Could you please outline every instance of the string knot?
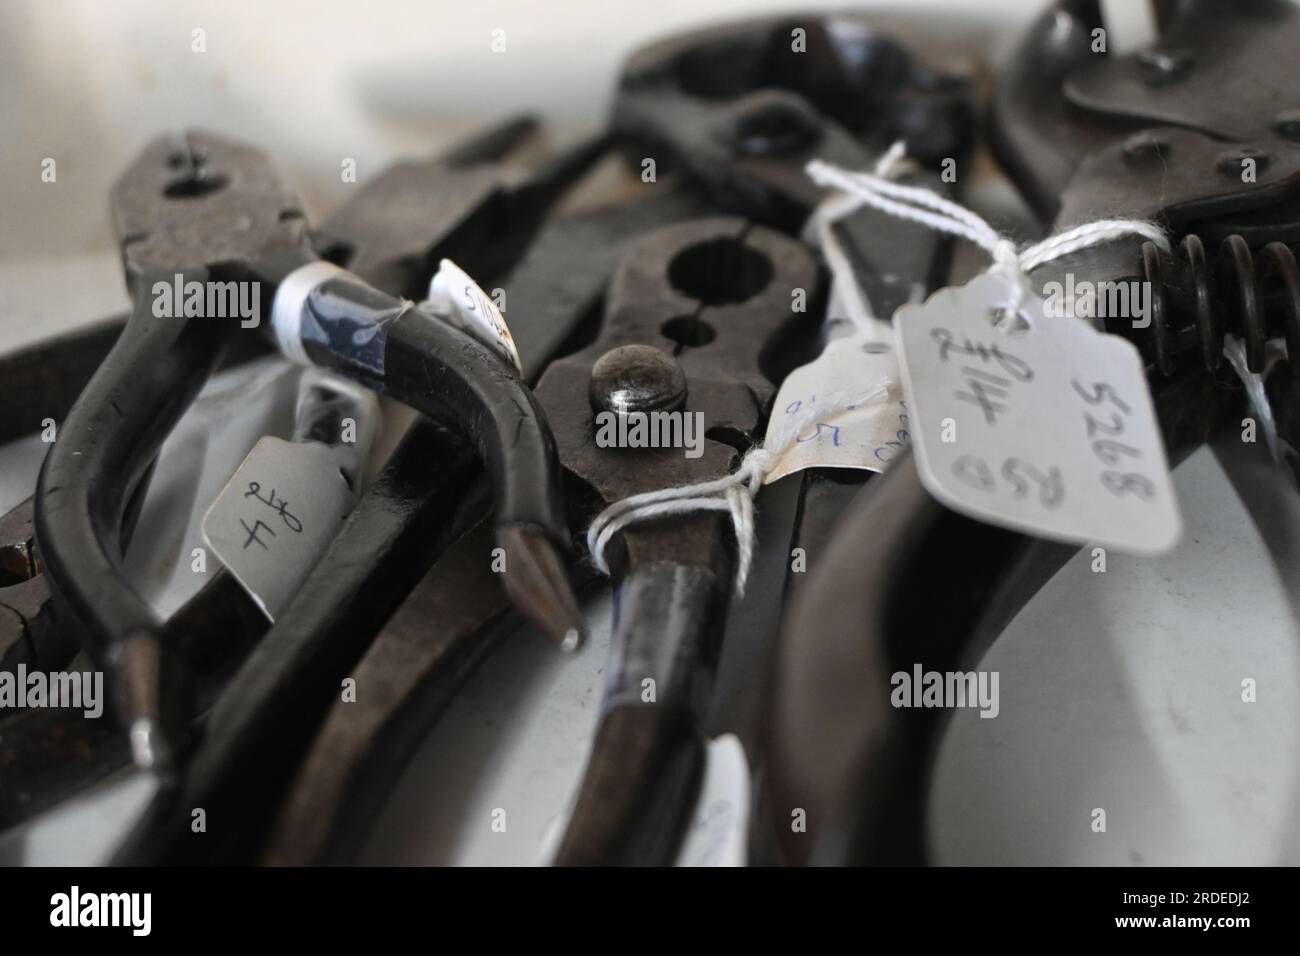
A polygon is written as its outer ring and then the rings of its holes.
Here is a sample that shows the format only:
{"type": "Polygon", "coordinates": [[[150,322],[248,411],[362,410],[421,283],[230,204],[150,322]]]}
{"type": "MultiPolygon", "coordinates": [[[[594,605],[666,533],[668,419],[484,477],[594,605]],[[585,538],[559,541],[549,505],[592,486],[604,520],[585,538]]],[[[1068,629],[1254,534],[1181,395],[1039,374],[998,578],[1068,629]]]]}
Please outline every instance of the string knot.
{"type": "Polygon", "coordinates": [[[594,564],[603,574],[611,573],[604,552],[611,538],[626,526],[654,517],[711,510],[729,512],[737,539],[736,595],[743,594],[752,563],[754,546],[754,498],[777,461],[777,454],[755,445],[744,457],[736,471],[720,479],[633,495],[609,506],[593,521],[587,532],[587,544],[594,564]]]}

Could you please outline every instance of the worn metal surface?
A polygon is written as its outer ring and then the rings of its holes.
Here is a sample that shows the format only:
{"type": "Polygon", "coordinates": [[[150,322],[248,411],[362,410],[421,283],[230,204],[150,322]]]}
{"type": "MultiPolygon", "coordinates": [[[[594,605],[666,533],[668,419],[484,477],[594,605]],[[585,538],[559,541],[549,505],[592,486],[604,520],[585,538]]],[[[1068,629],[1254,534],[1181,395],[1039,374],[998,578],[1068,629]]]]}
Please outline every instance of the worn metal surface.
{"type": "MultiPolygon", "coordinates": [[[[486,524],[479,524],[436,561],[381,631],[356,667],[357,686],[367,688],[353,703],[335,702],[290,790],[268,844],[266,859],[277,864],[350,863],[372,820],[370,813],[382,804],[417,743],[467,677],[494,646],[509,607],[500,579],[484,556],[491,547],[486,524]]],[[[511,313],[512,333],[519,344],[527,378],[535,379],[566,344],[595,333],[586,329],[598,311],[616,263],[647,230],[697,213],[701,200],[665,183],[626,201],[555,217],[542,226],[536,242],[502,283],[512,300],[529,306],[511,313]]],[[[572,488],[568,498],[572,526],[579,527],[590,521],[600,503],[572,488]]],[[[595,572],[585,564],[574,571],[579,586],[595,572]]]]}
{"type": "Polygon", "coordinates": [[[650,156],[705,183],[713,197],[727,209],[788,230],[797,230],[822,191],[803,174],[803,165],[814,157],[860,169],[897,139],[907,140],[911,153],[929,165],[960,155],[973,123],[973,87],[963,70],[933,66],[872,26],[869,18],[848,14],[752,20],[683,34],[636,51],[623,70],[611,117],[612,127],[637,147],[634,157],[650,156]],[[804,30],[805,50],[796,49],[794,29],[804,30]]]}
{"type": "MultiPolygon", "coordinates": [[[[228,682],[216,704],[184,780],[174,792],[164,794],[118,857],[124,861],[245,862],[254,858],[299,760],[337,697],[339,684],[387,619],[426,572],[439,553],[482,517],[487,505],[481,467],[462,438],[429,423],[413,431],[366,494],[283,617],[228,682]],[[192,838],[187,806],[215,807],[226,821],[227,837],[219,846],[192,838]]],[[[401,190],[357,197],[331,223],[353,223],[356,233],[332,233],[333,241],[347,242],[347,260],[407,288],[425,284],[443,254],[467,261],[479,252],[474,243],[480,240],[518,248],[514,234],[476,227],[477,217],[493,218],[501,213],[501,174],[477,178],[477,203],[454,202],[447,217],[426,219],[422,255],[413,255],[409,233],[391,237],[382,231],[383,215],[358,211],[361,203],[400,204],[411,197],[401,190]],[[390,270],[398,262],[411,272],[400,279],[390,270]]],[[[528,175],[511,174],[519,200],[509,225],[525,236],[540,223],[547,204],[555,199],[571,163],[590,159],[590,147],[585,145],[528,175]]],[[[467,165],[479,157],[492,168],[504,133],[477,138],[451,162],[432,162],[418,178],[421,190],[464,192],[467,165]]],[[[469,556],[464,567],[477,574],[484,603],[473,605],[489,617],[505,612],[499,576],[488,573],[487,553],[469,556]],[[482,589],[495,589],[496,603],[482,589]]],[[[512,123],[501,127],[513,141],[512,123]]],[[[536,375],[539,358],[529,366],[536,375]]]]}
{"type": "MultiPolygon", "coordinates": [[[[767,823],[779,841],[782,862],[799,864],[924,863],[923,822],[927,776],[945,716],[938,711],[890,706],[890,674],[920,663],[924,670],[952,671],[978,656],[1075,549],[977,522],[943,508],[922,488],[909,452],[852,505],[828,552],[787,609],[781,642],[773,663],[772,702],[765,738],[767,823]],[[807,832],[794,832],[789,824],[794,807],[806,811],[807,832]],[[919,580],[945,581],[942,599],[915,584],[919,580]]],[[[1237,408],[1235,397],[1195,368],[1155,396],[1170,462],[1176,462],[1203,443],[1237,408]]]]}
{"type": "MultiPolygon", "coordinates": [[[[534,228],[567,179],[574,163],[587,163],[596,147],[589,143],[534,171],[494,162],[502,150],[516,142],[515,128],[509,123],[467,144],[437,167],[456,189],[440,189],[436,180],[422,182],[442,194],[456,193],[456,214],[424,221],[424,255],[408,255],[415,240],[409,233],[400,236],[407,244],[397,253],[390,237],[379,228],[384,216],[413,197],[390,193],[364,200],[369,210],[382,200],[386,204],[368,232],[361,229],[347,237],[349,255],[364,254],[358,266],[375,274],[362,277],[384,281],[384,275],[406,287],[426,283],[440,255],[473,254],[468,237],[496,244],[498,260],[534,228]],[[479,164],[494,171],[483,176],[475,192],[462,187],[479,164]],[[476,228],[507,214],[510,228],[476,228]]],[[[168,622],[162,638],[186,672],[171,683],[187,698],[185,710],[196,714],[205,712],[233,671],[267,628],[261,614],[223,574],[168,622]]],[[[436,493],[445,486],[433,477],[422,487],[409,480],[400,488],[401,502],[391,485],[382,486],[370,496],[381,513],[398,515],[401,528],[413,523],[425,509],[454,507],[436,493]]],[[[328,557],[336,566],[319,570],[340,585],[346,582],[351,589],[319,594],[318,609],[324,613],[345,606],[366,583],[364,574],[340,579],[340,564],[358,571],[355,558],[328,557]]],[[[230,171],[212,140],[202,138],[204,178],[226,175],[230,171]]],[[[435,429],[438,453],[427,447],[428,461],[455,460],[462,446],[435,429]]],[[[63,786],[68,792],[92,782],[98,773],[78,775],[72,767],[63,786]]],[[[37,734],[8,738],[14,746],[39,752],[37,734]]],[[[423,553],[429,542],[411,534],[401,539],[408,550],[423,553]]],[[[223,180],[227,187],[265,181],[255,174],[245,178],[232,175],[223,180]]],[[[130,221],[137,224],[147,190],[142,186],[130,193],[140,197],[141,206],[132,206],[130,221]]],[[[237,351],[244,345],[264,346],[260,335],[238,335],[237,351]]],[[[297,246],[301,225],[290,215],[288,237],[297,246]]],[[[238,155],[252,163],[261,154],[238,151],[238,155]]],[[[358,638],[373,634],[378,622],[359,633],[358,638]]],[[[286,752],[292,749],[292,733],[283,740],[286,752]]],[[[293,679],[292,667],[286,665],[285,681],[293,679]]],[[[136,240],[137,253],[151,246],[136,240]]],[[[156,143],[147,155],[161,156],[156,143]]],[[[167,229],[184,230],[169,219],[167,229]]],[[[163,176],[162,189],[176,178],[163,176]]],[[[148,168],[147,177],[156,176],[157,170],[148,168]]],[[[400,594],[400,577],[392,593],[400,594]]]]}
{"type": "MultiPolygon", "coordinates": [[[[782,860],[795,863],[922,862],[925,854],[921,826],[927,773],[942,720],[926,710],[899,710],[889,705],[890,673],[918,662],[927,670],[952,670],[982,650],[1072,550],[982,524],[943,509],[923,490],[910,455],[901,458],[854,506],[827,556],[789,607],[773,672],[773,704],[766,732],[766,814],[782,860]],[[793,833],[788,821],[794,806],[807,811],[808,832],[793,833]],[[947,582],[943,601],[915,583],[922,579],[947,582]]],[[[1224,155],[1234,147],[1211,139],[1212,129],[1151,128],[1135,133],[1133,121],[1168,122],[1168,85],[1185,81],[1200,53],[1176,57],[1175,78],[1159,74],[1159,57],[1090,58],[1083,39],[1100,19],[1096,3],[1063,2],[1043,14],[1004,74],[993,112],[995,144],[1012,175],[1055,230],[1098,218],[1156,218],[1177,232],[1195,223],[1226,230],[1272,206],[1272,236],[1285,237],[1292,227],[1276,212],[1295,200],[1294,156],[1280,150],[1253,185],[1223,174],[1224,155]],[[1135,70],[1152,96],[1135,106],[1131,81],[1135,70]],[[1100,75],[1122,77],[1117,90],[1100,75]],[[1093,91],[1090,103],[1076,93],[1084,87],[1093,91]],[[1165,164],[1169,152],[1179,153],[1178,164],[1165,164]]],[[[1239,394],[1194,361],[1148,370],[1170,462],[1181,459],[1239,410],[1239,394]]],[[[1167,34],[1205,49],[1278,6],[1264,3],[1233,7],[1180,4],[1167,34]]],[[[1244,56],[1238,48],[1228,58],[1212,55],[1214,104],[1190,103],[1178,115],[1192,127],[1228,109],[1264,112],[1258,97],[1233,95],[1241,72],[1295,68],[1244,56]]],[[[1148,258],[1137,241],[1116,241],[1035,271],[1036,283],[1069,272],[1096,281],[1142,276],[1148,258]]],[[[1181,337],[1179,350],[1203,351],[1195,334],[1181,337]]],[[[1149,334],[1142,343],[1148,356],[1160,358],[1149,334]]],[[[1234,127],[1261,128],[1241,116],[1234,127]]],[[[1290,18],[1270,28],[1292,30],[1290,18]]]]}
{"type": "MultiPolygon", "coordinates": [[[[663,228],[644,237],[622,260],[611,284],[599,337],[583,350],[550,366],[537,390],[547,408],[567,471],[605,504],[642,492],[723,477],[731,471],[739,453],[756,440],[775,386],[763,371],[768,352],[806,316],[790,312],[791,290],[802,287],[816,302],[820,278],[807,250],[794,241],[741,219],[716,217],[663,228]],[[631,345],[650,345],[673,357],[687,379],[683,415],[700,415],[706,437],[699,457],[687,457],[682,448],[601,447],[595,440],[596,414],[590,395],[592,370],[609,352],[631,345]]],[[[700,708],[730,590],[734,551],[731,529],[716,512],[667,518],[627,529],[611,546],[617,605],[613,655],[606,679],[604,714],[568,828],[555,857],[560,864],[663,861],[673,845],[677,826],[653,826],[641,811],[654,804],[659,786],[680,784],[668,767],[692,765],[675,759],[700,708]],[[641,696],[647,679],[655,681],[655,702],[646,704],[641,696]],[[660,838],[647,850],[643,835],[654,832],[660,838]]],[[[671,823],[681,823],[682,794],[669,802],[671,823]]]]}

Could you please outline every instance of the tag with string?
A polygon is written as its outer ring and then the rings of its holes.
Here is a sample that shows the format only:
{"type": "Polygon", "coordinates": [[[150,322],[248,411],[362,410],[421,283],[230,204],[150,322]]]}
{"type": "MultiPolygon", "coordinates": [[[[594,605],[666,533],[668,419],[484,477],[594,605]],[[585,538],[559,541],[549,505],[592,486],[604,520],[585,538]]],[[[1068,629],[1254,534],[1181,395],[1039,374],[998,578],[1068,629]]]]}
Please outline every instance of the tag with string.
{"type": "Polygon", "coordinates": [[[1045,316],[1039,299],[1020,304],[1027,326],[995,325],[1012,295],[1008,278],[987,272],[963,286],[940,290],[922,305],[900,308],[895,320],[904,385],[913,403],[912,433],[919,475],[927,490],[948,507],[984,521],[1053,539],[1109,546],[1139,554],[1158,554],[1173,548],[1181,534],[1181,522],[1141,359],[1133,344],[1075,319],[1045,316]]]}
{"type": "MultiPolygon", "coordinates": [[[[856,212],[862,203],[850,194],[834,193],[820,204],[805,229],[805,239],[819,246],[833,276],[826,322],[831,338],[818,357],[788,374],[777,393],[763,445],[775,453],[774,466],[766,475],[765,484],[814,466],[881,471],[908,443],[907,415],[890,324],[876,318],[835,232],[834,223],[856,212]]],[[[874,174],[888,178],[896,175],[904,157],[904,145],[899,141],[876,162],[874,174]]]]}
{"type": "Polygon", "coordinates": [[[1075,318],[1053,316],[1029,286],[1027,275],[1036,266],[1087,247],[1126,236],[1139,235],[1168,248],[1163,229],[1142,221],[1108,220],[1084,224],[1020,252],[974,212],[930,191],[815,162],[808,169],[815,181],[841,189],[879,210],[973,241],[993,256],[992,268],[963,286],[939,290],[923,304],[905,306],[896,313],[894,326],[919,475],[927,490],[945,505],[981,520],[1052,539],[1105,545],[1142,554],[1164,553],[1178,543],[1181,522],[1140,355],[1132,344],[1075,318]]]}
{"type": "MultiPolygon", "coordinates": [[[[1048,319],[1025,278],[1037,265],[1122,236],[1142,236],[1169,252],[1168,238],[1156,224],[1134,220],[1101,220],[1070,229],[1021,252],[975,213],[928,189],[893,182],[879,163],[873,173],[855,173],[815,159],[805,169],[815,184],[839,191],[835,215],[847,215],[860,204],[974,242],[992,255],[994,267],[962,288],[941,290],[923,305],[900,308],[894,322],[907,405],[900,402],[924,487],[948,506],[979,519],[1050,538],[1107,544],[1139,553],[1159,553],[1175,546],[1182,525],[1140,357],[1132,345],[1074,319],[1048,319]],[[990,374],[970,390],[968,368],[990,374]],[[1021,330],[1018,355],[1005,343],[1021,330]]],[[[724,478],[637,494],[611,504],[591,522],[586,538],[594,565],[608,575],[604,551],[613,536],[629,525],[670,515],[707,511],[729,511],[738,541],[735,592],[743,595],[754,552],[754,495],[822,414],[818,403],[780,405],[778,419],[761,445],[749,449],[737,470],[724,478]]],[[[880,400],[879,383],[856,379],[861,401],[880,400]]],[[[859,297],[860,314],[870,315],[855,285],[841,285],[842,295],[859,297]]],[[[901,158],[902,146],[896,145],[884,159],[901,158]]]]}

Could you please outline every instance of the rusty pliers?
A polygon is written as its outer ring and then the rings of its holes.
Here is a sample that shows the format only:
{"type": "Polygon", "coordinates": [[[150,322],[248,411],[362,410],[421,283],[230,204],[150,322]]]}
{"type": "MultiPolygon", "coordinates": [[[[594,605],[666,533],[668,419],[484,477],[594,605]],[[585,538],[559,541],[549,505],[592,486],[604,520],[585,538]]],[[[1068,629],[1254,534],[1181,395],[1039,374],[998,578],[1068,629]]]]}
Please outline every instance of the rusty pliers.
{"type": "MultiPolygon", "coordinates": [[[[254,283],[269,304],[286,276],[317,261],[300,207],[259,151],[215,136],[191,133],[181,145],[163,138],[151,144],[114,187],[113,210],[134,307],[125,331],[70,413],[42,471],[36,499],[36,537],[55,599],[77,624],[95,661],[111,675],[120,713],[130,729],[134,756],[141,767],[167,766],[172,706],[165,693],[168,662],[158,640],[161,624],[120,574],[122,517],[127,503],[165,436],[211,371],[235,328],[220,317],[158,315],[156,286],[181,282],[254,283]]],[[[472,435],[485,461],[497,495],[498,544],[505,550],[507,588],[517,603],[570,643],[583,627],[560,560],[568,544],[553,441],[537,404],[514,372],[480,341],[341,270],[306,291],[302,304],[337,338],[301,344],[312,361],[348,374],[472,435]]]]}
{"type": "MultiPolygon", "coordinates": [[[[1277,96],[1297,90],[1294,50],[1300,41],[1300,16],[1292,3],[1179,4],[1155,47],[1125,57],[1093,52],[1093,30],[1103,24],[1095,1],[1055,4],[1035,23],[1000,79],[992,114],[995,151],[1044,221],[1056,231],[1105,216],[1156,219],[1179,240],[1174,256],[1130,239],[1110,242],[1033,270],[1036,287],[1071,273],[1095,281],[1149,281],[1154,305],[1148,329],[1114,321],[1108,330],[1134,339],[1147,359],[1149,380],[1169,457],[1176,462],[1205,441],[1240,405],[1241,395],[1220,360],[1228,330],[1245,338],[1245,373],[1290,376],[1284,366],[1264,367],[1266,340],[1280,336],[1294,365],[1291,337],[1300,317],[1292,246],[1300,235],[1300,136],[1277,96]],[[1255,181],[1241,175],[1245,160],[1254,160],[1255,181]]],[[[819,567],[788,610],[772,673],[772,705],[765,738],[768,822],[787,863],[918,862],[926,858],[922,823],[927,778],[943,719],[932,712],[890,707],[890,674],[902,668],[949,671],[987,646],[1023,604],[1075,550],[966,518],[941,506],[922,487],[911,454],[899,458],[854,506],[819,567]],[[920,578],[948,582],[943,601],[914,584],[920,578]],[[794,808],[806,814],[807,830],[790,828],[794,808]]]]}

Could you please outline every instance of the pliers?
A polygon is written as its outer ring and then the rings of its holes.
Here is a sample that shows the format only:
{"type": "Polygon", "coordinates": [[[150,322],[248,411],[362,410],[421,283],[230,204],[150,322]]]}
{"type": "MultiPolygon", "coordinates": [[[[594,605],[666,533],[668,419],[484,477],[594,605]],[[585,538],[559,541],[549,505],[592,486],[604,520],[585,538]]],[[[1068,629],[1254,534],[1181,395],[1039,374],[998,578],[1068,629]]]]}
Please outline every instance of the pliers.
{"type": "MultiPolygon", "coordinates": [[[[299,593],[225,687],[210,715],[177,789],[158,804],[117,854],[120,861],[220,862],[250,859],[303,749],[337,695],[337,685],[438,554],[482,518],[488,506],[481,470],[467,441],[439,423],[417,423],[369,489],[299,593]],[[219,843],[194,838],[186,808],[200,804],[222,819],[225,838],[219,843]]],[[[531,170],[505,158],[533,130],[533,124],[510,121],[431,161],[401,164],[385,174],[325,220],[315,240],[321,252],[337,262],[418,295],[444,255],[489,270],[503,269],[516,257],[575,174],[603,152],[602,139],[585,140],[531,170]],[[386,229],[389,216],[411,216],[409,228],[386,229]]],[[[529,345],[569,335],[568,328],[551,328],[533,338],[525,331],[533,322],[525,315],[514,322],[526,370],[539,364],[529,345]]],[[[492,573],[490,548],[468,557],[500,590],[502,575],[492,573]]],[[[496,271],[483,271],[483,281],[500,281],[496,271]]]]}
{"type": "MultiPolygon", "coordinates": [[[[1174,262],[1151,243],[1117,240],[1041,267],[1030,276],[1037,287],[1070,273],[1096,281],[1148,280],[1156,304],[1149,330],[1117,322],[1109,331],[1131,337],[1142,349],[1167,451],[1174,462],[1208,439],[1240,406],[1241,395],[1219,367],[1225,329],[1247,337],[1248,368],[1260,373],[1263,341],[1297,322],[1293,251],[1284,244],[1300,238],[1300,150],[1277,114],[1270,90],[1279,82],[1294,90],[1294,57],[1264,55],[1261,50],[1293,50],[1300,39],[1300,18],[1291,4],[1179,5],[1157,47],[1124,58],[1091,54],[1092,30],[1102,25],[1097,3],[1064,1],[1038,19],[1000,79],[992,113],[995,149],[1015,181],[1054,231],[1104,216],[1155,219],[1180,238],[1183,262],[1174,262]],[[1251,250],[1262,248],[1284,277],[1276,286],[1250,268],[1251,250]],[[1197,232],[1222,243],[1218,278],[1207,270],[1197,232]],[[1241,178],[1242,160],[1264,158],[1254,184],[1241,178]],[[1231,99],[1217,87],[1231,71],[1231,99]]],[[[922,819],[926,779],[942,719],[927,711],[890,707],[890,673],[920,663],[925,670],[949,671],[980,652],[1075,549],[957,516],[923,491],[911,453],[897,460],[848,513],[829,553],[788,609],[772,673],[772,707],[765,734],[767,823],[786,863],[919,862],[925,859],[922,819]],[[917,580],[943,580],[946,597],[937,601],[917,580]],[[795,807],[806,813],[806,833],[789,824],[795,807]]]]}
{"type": "MultiPolygon", "coordinates": [[[[109,673],[139,766],[167,766],[176,716],[165,696],[167,657],[160,652],[160,622],[120,576],[121,524],[126,504],[166,434],[211,371],[232,328],[215,317],[161,318],[154,314],[154,283],[171,284],[178,274],[186,281],[257,282],[269,303],[286,276],[316,259],[301,210],[258,151],[216,137],[191,133],[181,146],[164,139],[151,144],[114,187],[114,218],[135,303],[126,331],[74,406],[43,468],[36,498],[36,535],[55,599],[78,624],[94,660],[109,673]]],[[[455,419],[476,437],[497,491],[499,541],[509,563],[505,581],[514,598],[572,641],[582,626],[558,556],[567,543],[552,441],[532,397],[494,354],[476,340],[339,270],[323,287],[309,290],[308,301],[322,323],[344,334],[331,345],[308,344],[312,357],[432,414],[455,419]],[[374,372],[375,360],[388,363],[387,374],[374,372]]]]}
{"type": "MultiPolygon", "coordinates": [[[[774,289],[792,289],[791,265],[811,262],[797,244],[735,219],[730,240],[695,244],[684,225],[635,240],[668,212],[678,221],[711,208],[743,213],[748,219],[796,230],[822,196],[800,171],[801,159],[830,144],[843,161],[865,163],[874,152],[816,109],[844,109],[845,75],[829,68],[836,56],[824,56],[809,74],[790,76],[778,51],[790,24],[768,20],[678,37],[632,56],[612,116],[619,144],[637,168],[647,154],[678,175],[640,186],[649,194],[637,202],[553,222],[506,287],[584,317],[609,285],[599,339],[547,371],[538,393],[557,429],[575,523],[588,523],[600,506],[639,490],[723,475],[759,436],[774,383],[806,349],[818,328],[774,301],[774,289]],[[708,457],[693,462],[662,452],[598,449],[592,439],[597,365],[608,366],[626,353],[629,379],[657,380],[638,360],[663,370],[686,369],[686,410],[704,409],[711,436],[736,450],[708,443],[708,457]],[[740,88],[794,83],[809,100],[797,109],[811,135],[790,147],[735,146],[734,129],[766,102],[740,88]],[[740,46],[757,56],[774,50],[720,99],[704,100],[686,83],[690,68],[724,70],[718,52],[740,46]],[[773,274],[758,284],[744,267],[747,255],[772,264],[773,274]],[[751,396],[736,404],[726,381],[740,371],[751,396]],[[737,337],[744,316],[752,317],[747,336],[737,337]],[[748,236],[763,236],[763,245],[749,250],[748,236]],[[565,260],[585,263],[582,270],[564,269],[565,260]],[[616,234],[620,265],[609,255],[616,234]]],[[[665,862],[675,849],[698,773],[700,752],[694,738],[730,590],[731,532],[714,516],[670,520],[627,531],[627,560],[615,562],[619,616],[604,717],[557,862],[665,862]],[[656,680],[656,704],[640,702],[645,678],[656,680]]],[[[490,580],[448,551],[377,638],[358,669],[358,679],[386,689],[354,704],[336,704],[280,817],[267,858],[277,863],[348,862],[368,827],[371,811],[421,734],[500,631],[490,580]],[[432,641],[417,628],[433,615],[440,637],[432,641]]],[[[919,62],[898,73],[908,54],[852,18],[800,20],[826,55],[832,32],[846,61],[870,51],[863,75],[890,82],[870,86],[878,108],[852,114],[884,148],[902,124],[923,150],[954,150],[971,123],[968,86],[919,62]]],[[[876,223],[861,215],[841,227],[862,264],[859,273],[883,308],[937,271],[943,244],[922,232],[902,243],[881,242],[876,223]]],[[[816,316],[820,280],[804,287],[816,316]]],[[[801,103],[799,94],[785,92],[781,104],[801,103]]],[[[776,134],[775,121],[758,125],[776,134]]]]}

